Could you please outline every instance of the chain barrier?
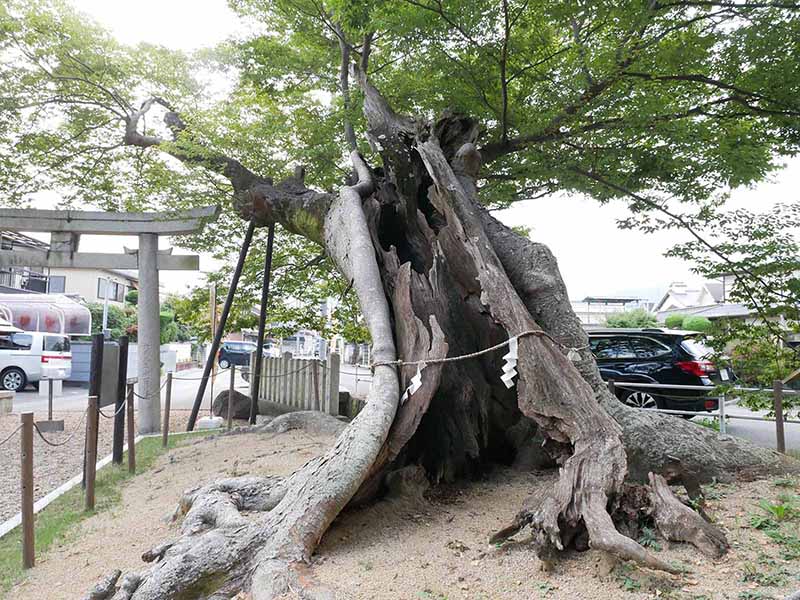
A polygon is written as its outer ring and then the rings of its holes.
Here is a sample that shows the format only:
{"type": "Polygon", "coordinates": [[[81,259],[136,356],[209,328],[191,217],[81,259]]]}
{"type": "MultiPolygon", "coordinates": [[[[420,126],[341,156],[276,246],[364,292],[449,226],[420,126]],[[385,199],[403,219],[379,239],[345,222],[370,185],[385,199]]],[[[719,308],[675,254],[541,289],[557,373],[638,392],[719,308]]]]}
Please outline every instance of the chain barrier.
{"type": "Polygon", "coordinates": [[[0,442],[0,446],[2,446],[6,443],[18,432],[22,429],[22,425],[20,424],[16,429],[9,434],[6,438],[1,441],[0,442]]]}
{"type": "MultiPolygon", "coordinates": [[[[263,379],[278,378],[298,373],[310,367],[313,361],[307,361],[307,364],[300,368],[289,372],[275,375],[266,375],[262,373],[260,376],[263,379]]],[[[200,381],[204,379],[208,379],[213,377],[213,374],[205,377],[177,377],[173,376],[173,381],[177,380],[186,381],[200,381]]],[[[323,361],[318,361],[318,364],[327,369],[323,361]]],[[[221,371],[228,370],[231,368],[220,368],[221,371]]]]}
{"type": "Polygon", "coordinates": [[[158,391],[149,396],[144,396],[137,393],[134,388],[133,395],[138,398],[145,400],[153,399],[160,396],[160,392],[165,388],[167,381],[166,379],[161,385],[158,390],[158,391]]]}
{"type": "Polygon", "coordinates": [[[83,412],[80,420],[68,437],[64,440],[60,442],[52,442],[47,439],[43,434],[36,423],[34,421],[34,428],[38,435],[42,440],[43,442],[52,447],[58,447],[63,446],[70,442],[71,440],[80,429],[80,426],[84,421],[89,409],[88,408],[83,412]]]}
{"type": "Polygon", "coordinates": [[[123,401],[119,408],[111,415],[107,415],[103,412],[101,408],[98,408],[98,411],[101,416],[107,419],[112,419],[116,417],[125,407],[127,402],[127,398],[123,400],[123,401]]]}

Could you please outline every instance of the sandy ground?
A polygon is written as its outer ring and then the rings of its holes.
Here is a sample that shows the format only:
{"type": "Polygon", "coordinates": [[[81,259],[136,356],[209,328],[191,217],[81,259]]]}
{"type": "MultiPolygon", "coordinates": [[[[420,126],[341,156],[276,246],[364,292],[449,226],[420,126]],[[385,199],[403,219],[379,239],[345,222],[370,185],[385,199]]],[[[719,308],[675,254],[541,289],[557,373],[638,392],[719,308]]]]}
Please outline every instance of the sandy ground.
{"type": "MultiPolygon", "coordinates": [[[[761,532],[748,527],[750,514],[758,514],[757,501],[788,491],[797,494],[800,490],[778,488],[770,480],[710,488],[710,512],[726,530],[733,549],[725,558],[713,562],[687,546],[662,543],[661,557],[684,564],[691,572],[682,576],[658,574],[626,564],[612,564],[600,552],[571,553],[547,573],[524,542],[495,549],[487,544],[488,537],[512,518],[525,496],[536,486],[551,485],[552,476],[499,470],[484,480],[461,487],[437,488],[424,503],[385,501],[341,515],[324,539],[314,560],[313,573],[343,599],[463,600],[560,599],[642,599],[646,598],[759,600],[778,599],[800,587],[800,561],[787,562],[780,558],[780,549],[761,532]],[[781,573],[779,586],[768,587],[744,580],[746,571],[754,568],[763,573],[781,573]]],[[[155,468],[125,485],[122,503],[112,511],[85,520],[68,544],[59,545],[41,559],[26,581],[10,591],[7,598],[16,600],[79,599],[95,582],[115,568],[141,570],[141,552],[176,535],[177,526],[166,521],[182,490],[217,477],[246,474],[287,474],[327,447],[333,440],[297,431],[270,438],[251,433],[187,444],[160,458],[155,468]]]]}
{"type": "MultiPolygon", "coordinates": [[[[86,425],[83,412],[71,412],[55,411],[53,415],[55,420],[64,419],[64,432],[44,432],[45,438],[58,446],[47,445],[34,431],[34,493],[37,500],[81,472],[83,465],[84,443],[86,425]]],[[[0,524],[20,511],[20,437],[18,432],[0,447],[0,496],[0,524]]],[[[101,417],[99,421],[98,440],[98,459],[103,458],[112,451],[113,419],[101,417]]],[[[12,413],[0,417],[0,441],[6,439],[20,424],[20,414],[12,413]]],[[[188,421],[190,410],[172,410],[170,417],[170,431],[183,431],[188,421]]],[[[104,415],[113,416],[113,407],[102,408],[104,415]]],[[[37,420],[47,416],[36,413],[37,420]]],[[[137,411],[133,416],[136,423],[137,411]]]]}

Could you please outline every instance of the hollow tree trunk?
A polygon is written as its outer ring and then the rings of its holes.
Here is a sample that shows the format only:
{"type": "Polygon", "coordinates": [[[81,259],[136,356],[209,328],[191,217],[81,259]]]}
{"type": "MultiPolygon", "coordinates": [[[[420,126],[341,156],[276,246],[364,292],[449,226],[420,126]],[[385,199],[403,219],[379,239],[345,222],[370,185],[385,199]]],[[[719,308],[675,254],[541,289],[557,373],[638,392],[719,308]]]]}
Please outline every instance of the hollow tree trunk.
{"type": "MultiPolygon", "coordinates": [[[[473,144],[478,130],[471,120],[449,115],[433,125],[398,116],[361,76],[371,141],[382,157],[383,173],[373,175],[356,152],[351,156],[359,182],[335,196],[305,189],[301,172],[279,185],[260,178],[240,197],[242,214],[263,223],[278,221],[287,229],[322,243],[344,275],[352,282],[373,340],[374,377],[365,407],[328,452],[287,478],[236,478],[192,490],[183,497],[178,515],[185,515],[179,540],[144,553],[152,568],[126,576],[116,590],[116,575],[99,587],[118,599],[229,597],[242,589],[258,600],[273,598],[292,588],[309,597],[328,597],[305,569],[314,549],[334,518],[349,502],[374,497],[388,468],[409,463],[421,463],[433,481],[477,473],[488,461],[510,460],[537,427],[560,466],[557,485],[530,499],[506,534],[531,525],[540,556],[565,547],[578,533],[588,533],[590,545],[658,569],[674,569],[616,530],[610,512],[623,496],[626,474],[644,482],[650,472],[692,484],[743,466],[763,472],[791,466],[773,454],[736,441],[718,441],[715,434],[662,415],[631,411],[609,397],[586,346],[586,337],[570,307],[555,261],[547,249],[513,234],[480,207],[476,183],[481,157],[473,144]],[[433,362],[422,368],[422,386],[400,406],[399,398],[418,366],[394,367],[394,361],[427,361],[473,353],[520,334],[517,387],[508,390],[500,380],[502,351],[444,364],[433,362]],[[566,357],[566,348],[578,348],[582,359],[575,365],[566,357]],[[246,520],[241,511],[261,513],[246,520]]],[[[722,550],[725,542],[693,512],[679,510],[666,484],[654,474],[653,506],[659,506],[659,529],[688,540],[701,535],[722,550]],[[687,526],[673,529],[670,519],[679,514],[687,526]]]]}

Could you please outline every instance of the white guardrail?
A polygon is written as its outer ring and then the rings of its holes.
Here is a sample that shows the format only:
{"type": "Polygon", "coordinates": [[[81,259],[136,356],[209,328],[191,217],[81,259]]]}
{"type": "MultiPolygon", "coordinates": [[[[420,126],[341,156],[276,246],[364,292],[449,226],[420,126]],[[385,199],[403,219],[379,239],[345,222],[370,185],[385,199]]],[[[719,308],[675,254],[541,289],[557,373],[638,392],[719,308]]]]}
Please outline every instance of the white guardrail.
{"type": "MultiPolygon", "coordinates": [[[[800,424],[800,420],[788,419],[783,418],[782,403],[782,397],[786,395],[799,395],[800,391],[785,388],[780,381],[776,381],[774,389],[749,387],[734,387],[729,389],[728,393],[718,396],[699,396],[708,399],[718,399],[718,409],[714,411],[691,411],[668,409],[656,409],[661,413],[691,416],[701,416],[719,419],[719,430],[721,434],[726,434],[726,419],[736,419],[754,421],[775,422],[778,450],[783,451],[785,445],[783,427],[783,423],[800,424]],[[739,399],[726,400],[730,396],[742,391],[746,393],[758,392],[772,395],[775,418],[759,416],[727,414],[724,407],[736,404],[739,399]]],[[[609,378],[607,384],[612,394],[618,389],[628,390],[643,389],[702,391],[710,392],[715,387],[703,386],[652,383],[620,382],[609,378]]],[[[639,408],[644,411],[654,409],[639,408]]],[[[683,398],[687,396],[673,396],[683,398]]],[[[661,396],[665,394],[655,394],[661,396]]]]}

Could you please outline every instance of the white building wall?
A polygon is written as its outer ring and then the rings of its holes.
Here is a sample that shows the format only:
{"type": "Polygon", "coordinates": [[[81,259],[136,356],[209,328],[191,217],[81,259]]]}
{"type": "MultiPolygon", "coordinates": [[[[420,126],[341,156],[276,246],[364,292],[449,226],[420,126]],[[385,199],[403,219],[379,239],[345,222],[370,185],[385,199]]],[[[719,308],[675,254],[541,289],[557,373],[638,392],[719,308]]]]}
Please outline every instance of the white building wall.
{"type": "MultiPolygon", "coordinates": [[[[120,283],[126,286],[126,291],[132,287],[132,282],[123,276],[99,269],[81,269],[51,268],[48,273],[52,276],[65,276],[65,294],[76,294],[83,298],[86,302],[104,302],[103,298],[98,298],[98,279],[105,278],[110,278],[112,282],[120,283]]],[[[114,304],[120,306],[124,304],[109,297],[109,304],[114,304]]]]}

